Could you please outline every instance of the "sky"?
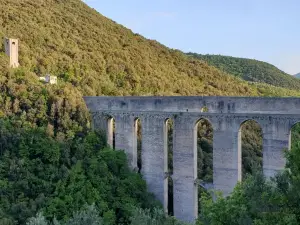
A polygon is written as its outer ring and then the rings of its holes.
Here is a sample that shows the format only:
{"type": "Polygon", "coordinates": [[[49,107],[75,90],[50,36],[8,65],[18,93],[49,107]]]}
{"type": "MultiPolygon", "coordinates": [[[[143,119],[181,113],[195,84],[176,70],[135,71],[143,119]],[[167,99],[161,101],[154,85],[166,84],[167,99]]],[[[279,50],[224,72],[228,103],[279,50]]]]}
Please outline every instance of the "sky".
{"type": "Polygon", "coordinates": [[[271,63],[289,74],[295,74],[300,72],[300,0],[82,0],[103,15],[132,30],[134,33],[138,33],[149,39],[154,39],[171,48],[178,49],[185,52],[194,52],[202,54],[219,54],[260,60],[271,63]]]}

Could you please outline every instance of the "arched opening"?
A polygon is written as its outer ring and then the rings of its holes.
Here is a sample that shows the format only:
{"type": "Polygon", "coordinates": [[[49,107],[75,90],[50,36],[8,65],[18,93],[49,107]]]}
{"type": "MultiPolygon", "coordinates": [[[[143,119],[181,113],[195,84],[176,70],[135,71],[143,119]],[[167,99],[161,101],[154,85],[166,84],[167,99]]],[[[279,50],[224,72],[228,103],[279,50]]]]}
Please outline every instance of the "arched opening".
{"type": "Polygon", "coordinates": [[[206,119],[200,119],[197,123],[197,147],[198,161],[197,159],[198,171],[197,169],[198,179],[199,179],[205,183],[212,183],[213,181],[213,128],[210,122],[206,119]]]}
{"type": "Polygon", "coordinates": [[[165,134],[164,140],[165,138],[164,144],[165,142],[164,155],[166,156],[164,166],[165,164],[165,175],[166,173],[165,182],[165,186],[167,186],[167,193],[165,193],[165,207],[167,204],[167,206],[164,211],[168,212],[168,214],[173,216],[174,215],[173,196],[173,182],[172,178],[173,170],[173,128],[174,124],[173,120],[169,119],[168,118],[165,122],[165,129],[164,136],[165,134]]]}
{"type": "MultiPolygon", "coordinates": [[[[200,199],[201,194],[206,191],[213,188],[213,128],[211,123],[206,119],[201,119],[196,123],[195,130],[195,135],[197,135],[195,138],[196,142],[195,145],[196,149],[195,149],[197,157],[196,159],[197,169],[196,174],[197,172],[197,178],[198,182],[196,182],[198,187],[198,199],[200,199]]],[[[201,209],[199,207],[198,211],[201,209]]]]}
{"type": "Polygon", "coordinates": [[[239,181],[246,177],[247,174],[253,174],[257,170],[262,170],[263,158],[263,151],[262,153],[263,145],[263,133],[260,124],[253,120],[247,120],[240,125],[238,136],[238,142],[239,164],[239,181]]]}
{"type": "Polygon", "coordinates": [[[295,123],[292,127],[290,131],[289,138],[289,145],[288,149],[290,150],[294,148],[296,144],[297,145],[300,141],[300,122],[296,122],[298,123],[295,123]]]}
{"type": "Polygon", "coordinates": [[[136,155],[137,169],[140,174],[142,167],[142,127],[141,120],[138,118],[136,118],[134,122],[135,137],[136,151],[136,155]]]}
{"type": "Polygon", "coordinates": [[[115,148],[115,119],[113,117],[109,117],[107,121],[107,141],[108,145],[112,147],[113,148],[115,148]]]}

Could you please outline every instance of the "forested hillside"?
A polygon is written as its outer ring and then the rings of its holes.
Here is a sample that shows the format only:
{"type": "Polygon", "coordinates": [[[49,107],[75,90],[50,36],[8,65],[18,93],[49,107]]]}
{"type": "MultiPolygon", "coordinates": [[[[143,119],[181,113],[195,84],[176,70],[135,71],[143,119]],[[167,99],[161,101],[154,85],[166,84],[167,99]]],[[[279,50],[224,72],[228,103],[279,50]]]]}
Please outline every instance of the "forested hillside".
{"type": "MultiPolygon", "coordinates": [[[[79,135],[68,141],[58,141],[48,135],[45,129],[22,128],[17,124],[8,121],[0,120],[0,140],[1,144],[0,151],[0,225],[20,224],[24,225],[29,217],[35,216],[36,212],[42,212],[48,218],[55,219],[62,221],[69,219],[73,213],[83,208],[86,204],[95,206],[98,211],[98,216],[102,216],[106,225],[123,224],[128,224],[132,211],[135,207],[144,208],[152,208],[158,205],[152,196],[147,193],[146,186],[140,175],[131,171],[128,166],[126,156],[123,151],[114,151],[107,146],[105,137],[100,134],[91,132],[85,135],[79,135]]],[[[76,225],[76,223],[69,224],[76,225]]]]}
{"type": "Polygon", "coordinates": [[[108,19],[78,0],[59,1],[53,0],[24,1],[0,0],[0,38],[8,37],[20,38],[20,68],[13,70],[7,69],[8,59],[4,54],[3,44],[0,49],[0,85],[2,94],[0,100],[0,115],[21,118],[21,123],[29,123],[33,125],[48,126],[49,132],[64,138],[72,137],[75,133],[86,130],[89,125],[89,117],[82,99],[82,95],[207,95],[272,96],[299,96],[299,92],[274,87],[262,84],[250,84],[217,69],[200,60],[190,58],[179,51],[170,49],[152,40],[148,40],[139,35],[108,19]],[[59,77],[59,84],[55,86],[49,86],[39,82],[38,77],[50,73],[59,77]]]}
{"type": "MultiPolygon", "coordinates": [[[[72,213],[81,209],[84,203],[95,203],[105,224],[129,224],[133,204],[142,207],[153,207],[154,203],[145,190],[145,185],[139,176],[128,171],[124,154],[108,149],[101,138],[90,132],[90,117],[82,98],[85,95],[214,95],[249,96],[300,96],[296,83],[276,87],[268,84],[252,83],[243,80],[241,76],[236,77],[231,75],[232,71],[223,71],[202,60],[190,57],[179,51],[170,49],[152,40],[148,40],[96,12],[79,0],[24,0],[20,1],[0,0],[0,38],[11,37],[20,39],[20,67],[16,69],[8,69],[8,58],[4,53],[3,45],[0,45],[0,117],[6,121],[0,123],[0,136],[2,143],[0,147],[0,217],[2,224],[24,224],[26,219],[41,209],[49,220],[55,216],[66,223],[72,217],[72,213]],[[58,85],[48,85],[39,81],[39,76],[44,76],[47,72],[58,76],[58,85]],[[102,175],[98,170],[105,171],[102,175]]],[[[198,137],[199,165],[199,177],[212,182],[212,141],[213,131],[205,124],[201,124],[198,137]],[[202,132],[204,126],[209,132],[202,132]]],[[[249,172],[249,167],[254,159],[261,160],[261,143],[257,138],[258,130],[256,124],[247,126],[248,131],[243,133],[246,151],[244,171],[249,172]],[[256,143],[248,143],[253,139],[256,143]]],[[[151,218],[143,210],[137,217],[141,214],[140,221],[151,218]]]]}
{"type": "Polygon", "coordinates": [[[162,95],[196,95],[201,94],[206,95],[210,94],[237,95],[244,95],[259,94],[256,89],[209,66],[205,63],[197,60],[191,60],[179,51],[168,49],[155,41],[147,40],[97,13],[79,0],[57,1],[53,0],[23,1],[1,0],[0,21],[1,26],[0,37],[6,36],[19,38],[21,43],[20,50],[20,65],[39,76],[48,72],[59,76],[60,82],[64,81],[73,85],[85,95],[132,95],[136,94],[143,95],[151,94],[162,95]],[[233,89],[229,86],[234,84],[237,88],[233,89]]]}
{"type": "Polygon", "coordinates": [[[187,55],[206,61],[209,65],[213,66],[224,72],[234,75],[248,81],[264,83],[279,87],[298,90],[300,89],[300,80],[298,80],[294,77],[280,70],[273,65],[268,63],[256,60],[243,58],[238,58],[229,56],[215,55],[204,55],[193,53],[187,53],[187,55]]]}

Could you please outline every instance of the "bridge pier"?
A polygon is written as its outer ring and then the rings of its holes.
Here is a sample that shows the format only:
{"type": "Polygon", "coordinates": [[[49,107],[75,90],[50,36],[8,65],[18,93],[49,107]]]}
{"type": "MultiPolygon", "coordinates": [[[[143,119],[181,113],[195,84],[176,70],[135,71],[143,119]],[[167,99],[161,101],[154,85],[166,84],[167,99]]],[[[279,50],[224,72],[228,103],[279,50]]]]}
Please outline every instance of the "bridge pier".
{"type": "Polygon", "coordinates": [[[194,121],[189,117],[177,116],[174,121],[173,158],[173,182],[174,204],[174,216],[178,219],[189,222],[194,222],[198,215],[198,189],[196,179],[197,181],[197,127],[194,121]]]}
{"type": "Polygon", "coordinates": [[[168,180],[165,174],[167,166],[167,140],[165,140],[166,127],[165,122],[166,119],[164,117],[156,115],[141,115],[142,129],[142,167],[141,171],[143,176],[147,183],[148,191],[153,193],[156,197],[164,206],[165,211],[167,212],[168,206],[168,180]]]}
{"type": "Polygon", "coordinates": [[[115,117],[116,130],[115,131],[115,149],[120,150],[124,150],[126,153],[128,160],[129,166],[134,170],[137,166],[137,140],[135,128],[134,124],[135,120],[135,119],[132,115],[126,114],[120,114],[115,117]]]}
{"type": "Polygon", "coordinates": [[[238,181],[241,181],[241,149],[239,149],[238,144],[239,129],[235,121],[231,118],[218,118],[218,120],[213,123],[215,126],[214,130],[213,147],[213,177],[214,189],[221,191],[226,196],[230,194],[233,190],[238,181]]]}
{"type": "Polygon", "coordinates": [[[272,120],[268,122],[270,123],[265,124],[263,128],[263,172],[266,177],[273,177],[277,173],[283,170],[285,166],[286,161],[283,150],[289,148],[290,136],[290,127],[285,120],[272,120]]]}
{"type": "Polygon", "coordinates": [[[109,146],[113,147],[113,118],[107,115],[100,113],[93,113],[92,118],[92,129],[100,131],[105,132],[107,143],[109,146]]]}

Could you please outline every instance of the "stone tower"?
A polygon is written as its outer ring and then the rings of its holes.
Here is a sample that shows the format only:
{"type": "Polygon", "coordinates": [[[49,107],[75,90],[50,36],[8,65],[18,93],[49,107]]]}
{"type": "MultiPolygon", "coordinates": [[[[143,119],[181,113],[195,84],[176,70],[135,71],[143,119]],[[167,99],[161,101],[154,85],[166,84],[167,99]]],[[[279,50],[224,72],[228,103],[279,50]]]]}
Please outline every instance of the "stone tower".
{"type": "Polygon", "coordinates": [[[17,68],[19,66],[18,55],[18,41],[19,43],[18,39],[14,39],[6,38],[4,40],[5,49],[5,53],[10,57],[10,67],[15,68],[17,68]]]}

